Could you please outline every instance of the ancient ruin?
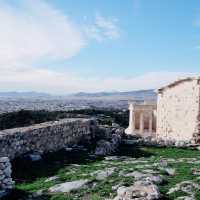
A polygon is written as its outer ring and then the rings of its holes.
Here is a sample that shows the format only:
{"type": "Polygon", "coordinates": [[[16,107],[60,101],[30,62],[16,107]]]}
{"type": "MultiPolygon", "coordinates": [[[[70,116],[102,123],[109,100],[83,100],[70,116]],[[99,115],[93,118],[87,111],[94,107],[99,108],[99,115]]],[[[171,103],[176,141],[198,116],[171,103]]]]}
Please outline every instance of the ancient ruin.
{"type": "MultiPolygon", "coordinates": [[[[191,149],[199,150],[200,134],[200,78],[188,78],[177,81],[158,90],[158,98],[157,103],[149,102],[138,103],[130,102],[129,107],[129,127],[125,130],[126,136],[124,133],[124,129],[118,125],[107,126],[98,124],[96,118],[70,118],[54,121],[46,122],[25,127],[9,129],[0,131],[0,198],[6,195],[11,195],[14,188],[19,186],[21,183],[17,177],[12,175],[11,162],[14,167],[13,159],[18,158],[33,162],[39,162],[45,159],[44,153],[57,151],[63,149],[67,156],[73,153],[78,153],[78,158],[81,152],[87,155],[85,159],[83,171],[82,170],[82,163],[78,164],[76,162],[64,164],[61,168],[65,173],[67,179],[62,179],[62,175],[57,170],[50,177],[49,174],[39,187],[41,189],[24,195],[26,200],[34,200],[47,195],[55,196],[58,194],[80,195],[86,197],[82,189],[96,187],[108,178],[113,182],[109,200],[134,199],[140,199],[149,200],[160,199],[164,198],[162,190],[172,177],[180,176],[179,168],[184,164],[186,165],[186,172],[199,179],[200,172],[199,167],[199,155],[191,149]],[[183,157],[173,158],[175,150],[178,157],[181,150],[183,155],[187,150],[172,148],[165,148],[171,146],[191,147],[189,156],[192,154],[197,157],[183,157]],[[118,154],[119,147],[127,148],[126,156],[118,154]],[[95,148],[91,150],[86,148],[82,143],[95,144],[95,148]],[[87,162],[93,161],[100,156],[105,158],[96,162],[87,162]],[[129,151],[134,154],[142,154],[138,157],[130,156],[129,151]],[[141,137],[130,137],[129,135],[139,136],[141,137]],[[119,182],[115,183],[116,180],[123,180],[119,182]],[[147,146],[151,146],[149,151],[147,146]],[[151,154],[153,150],[156,154],[151,154]],[[166,150],[166,155],[162,154],[166,150]],[[168,157],[171,152],[172,157],[168,157]],[[74,179],[70,178],[74,175],[74,179]]],[[[187,196],[182,196],[176,199],[194,199],[200,188],[200,185],[194,181],[182,179],[175,185],[165,192],[166,197],[177,192],[184,192],[187,196]]],[[[55,160],[52,165],[62,165],[62,163],[55,160]]],[[[105,192],[108,188],[105,183],[105,192]]],[[[91,200],[90,196],[86,196],[91,200]]]]}
{"type": "Polygon", "coordinates": [[[157,128],[157,137],[166,140],[174,140],[191,141],[192,143],[196,143],[200,142],[200,129],[199,125],[200,103],[200,77],[196,78],[188,78],[177,81],[162,88],[158,90],[158,94],[157,123],[158,121],[157,128]]]}
{"type": "Polygon", "coordinates": [[[158,96],[157,103],[157,107],[147,103],[140,105],[130,103],[129,108],[130,112],[129,127],[124,131],[128,134],[144,136],[149,136],[156,137],[156,139],[161,139],[165,141],[181,141],[190,143],[195,144],[200,142],[200,77],[191,77],[176,81],[166,86],[161,88],[157,90],[158,96]]]}
{"type": "Polygon", "coordinates": [[[156,131],[156,112],[155,114],[156,109],[156,105],[154,104],[146,104],[148,103],[140,104],[130,103],[129,106],[129,126],[125,131],[125,133],[130,134],[134,134],[144,136],[150,136],[155,135],[156,131]]]}
{"type": "Polygon", "coordinates": [[[62,119],[58,121],[54,121],[38,124],[31,126],[11,129],[0,131],[0,157],[8,157],[11,159],[29,152],[38,152],[43,153],[51,151],[57,151],[71,144],[76,144],[82,140],[89,140],[94,132],[96,125],[95,121],[91,119],[74,119],[62,119]]]}

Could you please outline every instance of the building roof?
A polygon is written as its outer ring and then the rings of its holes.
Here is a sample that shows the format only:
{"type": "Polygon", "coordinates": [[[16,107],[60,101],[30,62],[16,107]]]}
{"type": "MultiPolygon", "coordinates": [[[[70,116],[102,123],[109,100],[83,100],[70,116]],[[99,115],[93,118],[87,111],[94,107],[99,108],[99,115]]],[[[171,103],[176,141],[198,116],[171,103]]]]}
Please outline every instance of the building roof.
{"type": "Polygon", "coordinates": [[[179,79],[165,86],[158,89],[157,92],[158,93],[162,93],[164,90],[172,88],[182,83],[196,80],[200,80],[200,76],[196,76],[198,77],[190,77],[179,79]]]}

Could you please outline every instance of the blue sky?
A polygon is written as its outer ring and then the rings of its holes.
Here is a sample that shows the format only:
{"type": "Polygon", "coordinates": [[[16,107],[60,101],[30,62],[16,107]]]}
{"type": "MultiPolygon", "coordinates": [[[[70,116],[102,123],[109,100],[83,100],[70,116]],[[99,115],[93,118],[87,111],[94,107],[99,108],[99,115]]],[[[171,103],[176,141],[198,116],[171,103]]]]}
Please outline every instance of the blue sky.
{"type": "Polygon", "coordinates": [[[0,91],[7,91],[13,90],[20,91],[36,90],[34,91],[57,93],[62,94],[81,91],[122,91],[153,88],[157,88],[175,79],[185,76],[198,75],[200,71],[200,1],[196,0],[123,0],[77,0],[73,1],[69,0],[0,0],[0,43],[2,44],[0,48],[0,68],[2,72],[0,75],[0,91]]]}
{"type": "Polygon", "coordinates": [[[120,34],[120,38],[116,40],[107,40],[101,43],[93,42],[82,51],[75,57],[69,61],[69,65],[77,66],[81,70],[96,74],[96,70],[100,73],[104,73],[104,75],[128,75],[141,74],[153,71],[180,71],[199,72],[198,68],[200,63],[199,55],[200,51],[196,48],[200,42],[200,28],[194,25],[195,20],[198,20],[198,14],[200,14],[200,2],[198,1],[164,0],[154,0],[150,1],[146,0],[134,0],[118,1],[107,0],[97,1],[91,1],[75,1],[73,5],[59,0],[57,6],[63,7],[63,12],[70,13],[72,18],[76,19],[81,25],[82,21],[83,15],[87,16],[89,21],[93,20],[95,13],[99,13],[103,16],[113,17],[118,19],[117,25],[119,28],[120,34]]]}

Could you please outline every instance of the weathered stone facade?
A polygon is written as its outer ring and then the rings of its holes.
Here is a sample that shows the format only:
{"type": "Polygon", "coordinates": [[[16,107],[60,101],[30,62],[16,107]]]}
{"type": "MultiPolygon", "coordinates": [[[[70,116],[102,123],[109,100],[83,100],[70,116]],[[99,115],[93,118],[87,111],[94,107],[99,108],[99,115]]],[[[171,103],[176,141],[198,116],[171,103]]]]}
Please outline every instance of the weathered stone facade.
{"type": "Polygon", "coordinates": [[[52,151],[56,151],[60,149],[65,147],[70,144],[77,144],[80,140],[85,139],[90,139],[95,130],[96,124],[95,120],[89,119],[64,119],[52,122],[48,122],[35,125],[27,127],[11,129],[0,131],[0,157],[8,157],[11,159],[21,155],[32,151],[42,153],[52,151]]]}
{"type": "Polygon", "coordinates": [[[155,138],[159,141],[171,142],[171,144],[176,144],[176,142],[181,142],[184,144],[200,144],[200,77],[190,77],[192,78],[187,78],[176,81],[158,90],[157,104],[157,108],[150,104],[138,105],[130,104],[129,107],[130,113],[129,122],[129,126],[125,132],[131,135],[138,135],[144,137],[150,136],[155,138]]]}
{"type": "Polygon", "coordinates": [[[0,198],[1,196],[6,190],[11,189],[14,187],[14,182],[12,181],[11,174],[12,170],[11,172],[11,165],[8,157],[1,157],[0,160],[0,198]]]}
{"type": "Polygon", "coordinates": [[[187,78],[177,81],[158,90],[157,111],[157,130],[156,137],[159,139],[175,141],[184,141],[194,143],[199,143],[200,141],[200,81],[200,77],[196,78],[187,78]]]}

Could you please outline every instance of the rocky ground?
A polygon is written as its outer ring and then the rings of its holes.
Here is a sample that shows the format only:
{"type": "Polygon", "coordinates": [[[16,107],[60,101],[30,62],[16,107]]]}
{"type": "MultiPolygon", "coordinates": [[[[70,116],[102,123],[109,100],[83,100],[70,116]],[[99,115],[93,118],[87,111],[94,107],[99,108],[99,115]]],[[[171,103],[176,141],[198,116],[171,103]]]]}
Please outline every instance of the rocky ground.
{"type": "Polygon", "coordinates": [[[26,200],[129,200],[133,199],[142,200],[160,199],[164,200],[183,199],[187,200],[200,199],[200,151],[196,150],[181,149],[175,148],[167,148],[135,147],[135,145],[123,145],[119,150],[120,153],[114,155],[101,158],[97,158],[94,154],[89,153],[86,149],[74,149],[69,148],[56,153],[53,153],[43,156],[42,160],[38,160],[34,162],[27,160],[15,160],[14,171],[13,176],[16,182],[16,189],[7,199],[17,200],[21,199],[26,200]]]}

